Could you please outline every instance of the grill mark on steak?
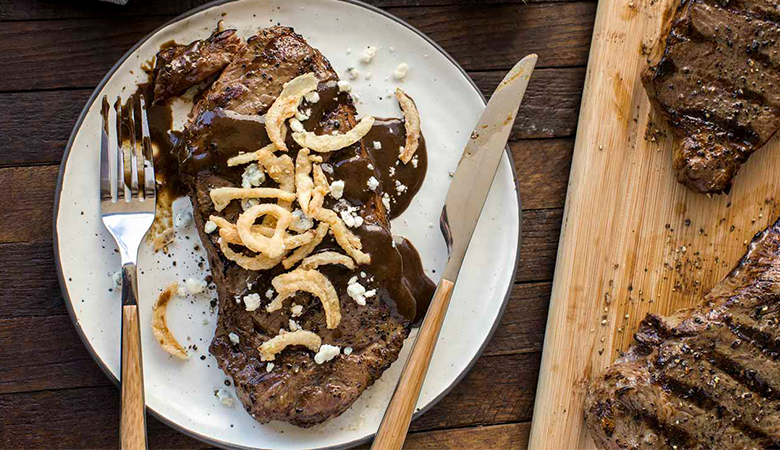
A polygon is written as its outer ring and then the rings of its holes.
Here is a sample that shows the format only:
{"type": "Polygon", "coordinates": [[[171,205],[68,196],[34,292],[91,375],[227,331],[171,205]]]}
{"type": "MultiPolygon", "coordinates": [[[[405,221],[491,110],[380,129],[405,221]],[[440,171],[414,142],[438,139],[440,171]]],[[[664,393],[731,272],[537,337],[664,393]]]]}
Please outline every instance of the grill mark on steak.
{"type": "Polygon", "coordinates": [[[743,7],[755,5],[762,10],[759,0],[740,2],[741,9],[728,3],[700,0],[682,0],[674,16],[672,26],[666,39],[666,46],[660,60],[642,75],[643,84],[655,109],[666,117],[674,132],[673,164],[679,181],[694,191],[702,193],[728,192],[733,178],[752,153],[762,147],[780,127],[780,59],[775,48],[780,35],[780,26],[775,22],[763,20],[743,7]]]}
{"type": "Polygon", "coordinates": [[[747,252],[730,274],[707,294],[701,306],[678,312],[667,318],[651,314],[644,319],[635,336],[638,344],[591,382],[586,397],[586,422],[598,446],[610,449],[646,448],[667,445],[681,445],[685,448],[780,448],[780,328],[777,317],[780,305],[780,220],[765,231],[756,235],[747,252]],[[669,426],[677,427],[688,436],[684,441],[670,430],[669,426]],[[649,436],[664,440],[646,444],[641,441],[649,436]],[[658,427],[642,418],[648,415],[655,417],[658,427]]]}

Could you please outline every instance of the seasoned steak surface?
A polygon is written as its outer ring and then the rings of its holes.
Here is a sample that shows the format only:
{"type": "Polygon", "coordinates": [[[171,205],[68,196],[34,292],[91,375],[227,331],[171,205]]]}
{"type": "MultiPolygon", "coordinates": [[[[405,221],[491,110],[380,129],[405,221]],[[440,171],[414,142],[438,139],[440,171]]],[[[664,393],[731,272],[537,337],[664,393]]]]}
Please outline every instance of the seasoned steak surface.
{"type": "MultiPolygon", "coordinates": [[[[376,279],[379,293],[360,306],[346,294],[347,280],[355,274],[338,264],[318,268],[331,282],[339,293],[342,319],[337,329],[326,329],[324,312],[318,299],[301,292],[279,310],[269,314],[264,308],[274,294],[267,294],[274,276],[286,271],[280,265],[269,271],[247,271],[225,258],[219,249],[218,233],[206,234],[203,227],[211,214],[219,214],[234,223],[242,210],[238,201],[233,201],[223,212],[215,213],[208,191],[216,187],[241,185],[241,168],[226,167],[225,160],[241,151],[253,151],[269,143],[262,117],[281,91],[284,84],[299,75],[314,72],[321,82],[318,90],[321,100],[312,107],[313,130],[319,134],[354,127],[356,111],[350,96],[339,91],[336,85],[338,78],[328,61],[290,28],[278,26],[262,30],[248,41],[246,49],[233,56],[231,62],[193,108],[193,117],[177,148],[181,176],[193,205],[196,225],[207,253],[219,300],[218,325],[210,349],[222,369],[233,379],[237,395],[249,414],[261,423],[279,419],[306,428],[342,413],[396,360],[410,329],[410,323],[387,305],[388,293],[402,288],[390,286],[391,278],[400,279],[401,261],[392,241],[388,220],[378,194],[367,190],[359,207],[366,224],[357,233],[363,242],[364,250],[372,255],[372,264],[357,269],[376,279]],[[303,329],[316,332],[324,343],[354,350],[350,355],[342,354],[324,364],[315,364],[310,351],[300,347],[289,347],[277,356],[272,368],[261,360],[258,347],[283,329],[290,330],[290,319],[297,321],[303,329]],[[256,311],[247,311],[240,299],[249,294],[259,294],[264,302],[256,311]],[[304,307],[301,315],[293,318],[290,307],[293,302],[304,307]],[[237,345],[229,339],[233,332],[241,339],[237,345]]],[[[371,167],[372,160],[362,142],[322,157],[334,167],[350,164],[371,167]]],[[[314,252],[331,249],[341,250],[329,235],[314,252]]],[[[294,160],[299,146],[287,134],[288,156],[294,160]]],[[[332,208],[335,200],[328,198],[324,207],[332,208]]],[[[267,179],[266,186],[276,186],[267,179]]]]}
{"type": "Polygon", "coordinates": [[[780,125],[780,77],[777,39],[780,35],[780,14],[775,0],[682,0],[675,15],[661,60],[643,74],[644,85],[655,108],[667,118],[675,133],[673,163],[679,182],[698,193],[719,193],[728,191],[740,167],[752,153],[762,147],[775,133],[780,125]]]}
{"type": "Polygon", "coordinates": [[[706,295],[700,307],[680,311],[667,318],[652,314],[645,318],[635,336],[637,343],[624,357],[591,382],[586,399],[586,422],[597,444],[603,449],[745,449],[776,448],[780,446],[780,359],[780,300],[780,220],[754,238],[747,253],[733,271],[706,295]]]}

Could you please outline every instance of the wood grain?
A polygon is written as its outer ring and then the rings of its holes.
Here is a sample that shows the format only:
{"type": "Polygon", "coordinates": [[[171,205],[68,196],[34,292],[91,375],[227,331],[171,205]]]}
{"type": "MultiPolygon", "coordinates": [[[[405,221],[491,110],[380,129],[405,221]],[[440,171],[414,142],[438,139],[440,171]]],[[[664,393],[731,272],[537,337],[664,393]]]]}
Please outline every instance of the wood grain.
{"type": "Polygon", "coordinates": [[[372,446],[373,450],[400,450],[403,446],[406,436],[430,363],[450,302],[454,285],[453,281],[443,278],[439,282],[437,288],[413,346],[409,358],[404,367],[393,395],[385,413],[372,446]]]}
{"type": "MultiPolygon", "coordinates": [[[[430,450],[453,449],[484,450],[507,449],[519,449],[526,448],[530,426],[529,422],[513,424],[479,427],[474,427],[411,433],[408,436],[404,446],[405,450],[430,450]]],[[[369,444],[357,447],[357,449],[362,450],[370,448],[369,444]]]]}
{"type": "MultiPolygon", "coordinates": [[[[77,18],[90,18],[112,16],[173,15],[183,13],[190,9],[207,3],[212,0],[162,0],[138,2],[130,2],[126,5],[120,6],[107,3],[99,3],[92,0],[71,0],[65,3],[55,0],[0,0],[0,21],[7,20],[31,20],[77,18]]],[[[474,0],[363,0],[368,4],[379,7],[400,7],[455,5],[468,5],[473,4],[474,0]]],[[[489,4],[510,3],[524,4],[529,3],[552,2],[568,2],[574,0],[480,0],[481,5],[489,4]]]]}
{"type": "MultiPolygon", "coordinates": [[[[540,3],[521,7],[503,4],[486,7],[472,6],[447,6],[392,9],[403,19],[407,20],[441,45],[467,70],[496,70],[509,69],[526,54],[534,52],[540,55],[538,68],[585,65],[596,3],[588,2],[569,3],[540,3]]],[[[39,21],[5,22],[0,30],[4,51],[0,53],[0,91],[21,91],[35,89],[84,88],[95,86],[115,62],[142,37],[169,20],[171,16],[146,16],[129,20],[119,17],[39,21]],[[39,51],[48,48],[67,48],[67,51],[39,51]]]]}
{"type": "MultiPolygon", "coordinates": [[[[0,116],[0,134],[4,139],[4,148],[0,155],[0,167],[37,164],[55,164],[60,162],[73,126],[91,93],[91,89],[77,89],[34,92],[0,93],[0,110],[14,112],[0,116]],[[32,134],[27,130],[36,130],[32,134]]],[[[536,69],[527,91],[512,132],[511,139],[546,138],[570,137],[574,135],[585,68],[536,69]]],[[[505,73],[499,72],[473,72],[469,74],[487,98],[491,95],[505,73]]],[[[530,144],[540,148],[552,144],[530,144]]],[[[564,173],[568,177],[568,161],[564,173]]],[[[564,191],[559,206],[563,205],[564,191]]],[[[568,146],[573,147],[573,139],[568,146]]]]}
{"type": "Polygon", "coordinates": [[[4,192],[0,197],[0,224],[0,243],[28,242],[50,240],[52,235],[52,216],[53,194],[55,189],[59,166],[43,166],[41,167],[26,167],[4,168],[0,169],[0,188],[4,192]]]}
{"type": "Polygon", "coordinates": [[[55,265],[53,259],[52,244],[49,240],[35,243],[0,244],[0,263],[4,267],[0,272],[0,319],[19,317],[61,315],[66,313],[60,292],[55,265]]]}
{"type": "MultiPolygon", "coordinates": [[[[77,389],[50,390],[0,395],[0,448],[97,448],[118,447],[119,391],[112,386],[77,389]]],[[[427,413],[412,423],[411,429],[415,431],[439,430],[452,427],[485,426],[526,421],[530,418],[540,354],[533,353],[480,358],[466,378],[447,396],[427,413]]],[[[198,447],[198,443],[149,417],[149,448],[173,448],[198,447]]]]}
{"type": "Polygon", "coordinates": [[[671,133],[662,127],[668,137],[655,142],[643,138],[649,122],[664,123],[653,115],[639,77],[646,64],[640,48],[658,40],[665,12],[673,0],[650,2],[633,2],[633,9],[625,2],[601,2],[597,18],[577,134],[544,346],[544,353],[530,445],[533,449],[574,448],[594,448],[583,423],[583,400],[589,380],[614,360],[619,350],[626,350],[639,321],[649,312],[664,314],[699,303],[703,294],[721,279],[745,252],[746,241],[777,219],[780,209],[775,197],[780,178],[780,143],[776,138],[752,157],[737,176],[731,194],[711,198],[691,192],[676,182],[670,159],[671,133]]]}
{"type": "Polygon", "coordinates": [[[139,313],[137,305],[123,305],[122,310],[122,330],[121,381],[120,445],[123,450],[145,450],[147,446],[146,413],[142,356],[139,313]]]}

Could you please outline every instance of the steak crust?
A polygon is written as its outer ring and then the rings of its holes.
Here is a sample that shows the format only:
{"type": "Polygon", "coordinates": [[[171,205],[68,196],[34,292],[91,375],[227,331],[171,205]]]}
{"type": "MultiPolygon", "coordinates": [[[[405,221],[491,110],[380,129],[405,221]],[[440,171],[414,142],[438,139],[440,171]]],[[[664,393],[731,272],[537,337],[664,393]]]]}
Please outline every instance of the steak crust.
{"type": "Polygon", "coordinates": [[[679,182],[698,193],[727,193],[741,165],[773,136],[780,125],[780,57],[777,52],[777,41],[780,36],[779,18],[776,1],[758,0],[682,0],[675,14],[662,57],[656,64],[648,68],[642,77],[648,95],[656,110],[664,116],[674,131],[673,164],[679,182]]]}
{"type": "MultiPolygon", "coordinates": [[[[310,427],[342,413],[396,360],[412,324],[392,308],[388,292],[400,288],[388,286],[390,278],[400,279],[400,272],[382,278],[381,273],[402,268],[401,257],[392,244],[389,222],[379,194],[367,190],[365,202],[357,206],[366,224],[356,232],[363,242],[363,249],[384,266],[381,272],[377,266],[359,267],[377,280],[377,296],[366,299],[366,306],[360,306],[346,294],[348,279],[355,275],[342,266],[324,266],[319,269],[333,284],[339,294],[342,319],[337,329],[328,329],[320,301],[306,293],[299,293],[281,309],[269,314],[264,309],[273,294],[267,295],[272,279],[283,271],[281,265],[269,271],[247,271],[224,257],[219,248],[217,233],[207,234],[203,226],[215,212],[209,194],[211,188],[241,185],[241,168],[228,168],[224,161],[242,151],[254,151],[268,143],[262,117],[282,90],[284,84],[299,75],[312,72],[320,79],[319,91],[322,100],[312,107],[312,117],[317,117],[315,133],[323,134],[354,127],[356,111],[350,96],[337,89],[338,76],[324,56],[290,28],[275,25],[248,39],[245,49],[235,54],[216,80],[193,107],[192,118],[177,147],[180,177],[193,204],[195,223],[207,254],[219,301],[218,325],[210,349],[223,371],[232,378],[239,399],[249,414],[261,423],[279,420],[303,427],[310,427]],[[272,370],[261,358],[257,347],[289,327],[291,318],[303,328],[317,333],[325,344],[353,348],[350,355],[342,354],[323,364],[316,364],[308,350],[292,346],[276,356],[272,370]],[[263,304],[256,311],[247,311],[240,299],[253,292],[262,296],[263,304]],[[289,307],[293,303],[303,306],[301,316],[293,316],[289,307]],[[239,338],[239,343],[233,343],[229,337],[234,332],[239,338]]],[[[370,167],[373,160],[362,142],[322,157],[335,166],[339,160],[370,167]]],[[[218,214],[234,223],[242,210],[237,201],[218,214]]],[[[332,237],[328,236],[316,250],[340,249],[332,237]]],[[[288,134],[287,142],[293,161],[299,147],[288,134]]],[[[325,206],[331,208],[333,199],[328,198],[325,206]]]]}
{"type": "Polygon", "coordinates": [[[780,313],[780,220],[754,238],[746,254],[728,276],[708,293],[700,307],[680,311],[667,318],[652,313],[644,319],[635,336],[637,343],[625,356],[592,381],[586,397],[586,423],[599,447],[606,449],[733,449],[778,448],[780,440],[780,330],[778,324],[780,313]]]}

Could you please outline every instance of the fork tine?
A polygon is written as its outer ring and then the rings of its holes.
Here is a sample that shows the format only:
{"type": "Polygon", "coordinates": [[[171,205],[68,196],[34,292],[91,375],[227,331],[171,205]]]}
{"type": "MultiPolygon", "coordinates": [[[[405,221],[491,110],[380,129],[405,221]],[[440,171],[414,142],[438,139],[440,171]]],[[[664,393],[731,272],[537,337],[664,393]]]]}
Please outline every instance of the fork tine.
{"type": "Polygon", "coordinates": [[[109,135],[109,113],[110,109],[107,96],[103,96],[101,108],[102,125],[101,132],[100,161],[100,185],[101,193],[101,200],[112,199],[112,186],[110,176],[110,166],[109,150],[110,146],[109,135]]]}
{"type": "Polygon", "coordinates": [[[128,103],[128,114],[129,140],[129,148],[128,150],[131,167],[130,176],[130,190],[133,198],[138,198],[138,168],[136,135],[135,122],[134,100],[132,96],[128,103]]]}
{"type": "Polygon", "coordinates": [[[121,98],[117,97],[114,107],[117,116],[116,119],[116,132],[117,136],[116,147],[117,173],[116,171],[117,189],[117,201],[122,200],[129,200],[129,190],[125,179],[124,160],[125,159],[123,142],[124,138],[122,126],[122,111],[121,98]]]}
{"type": "Polygon", "coordinates": [[[139,97],[142,137],[142,148],[144,179],[144,198],[155,200],[156,195],[156,187],[153,158],[153,150],[151,144],[151,140],[145,99],[142,93],[139,97]]]}

